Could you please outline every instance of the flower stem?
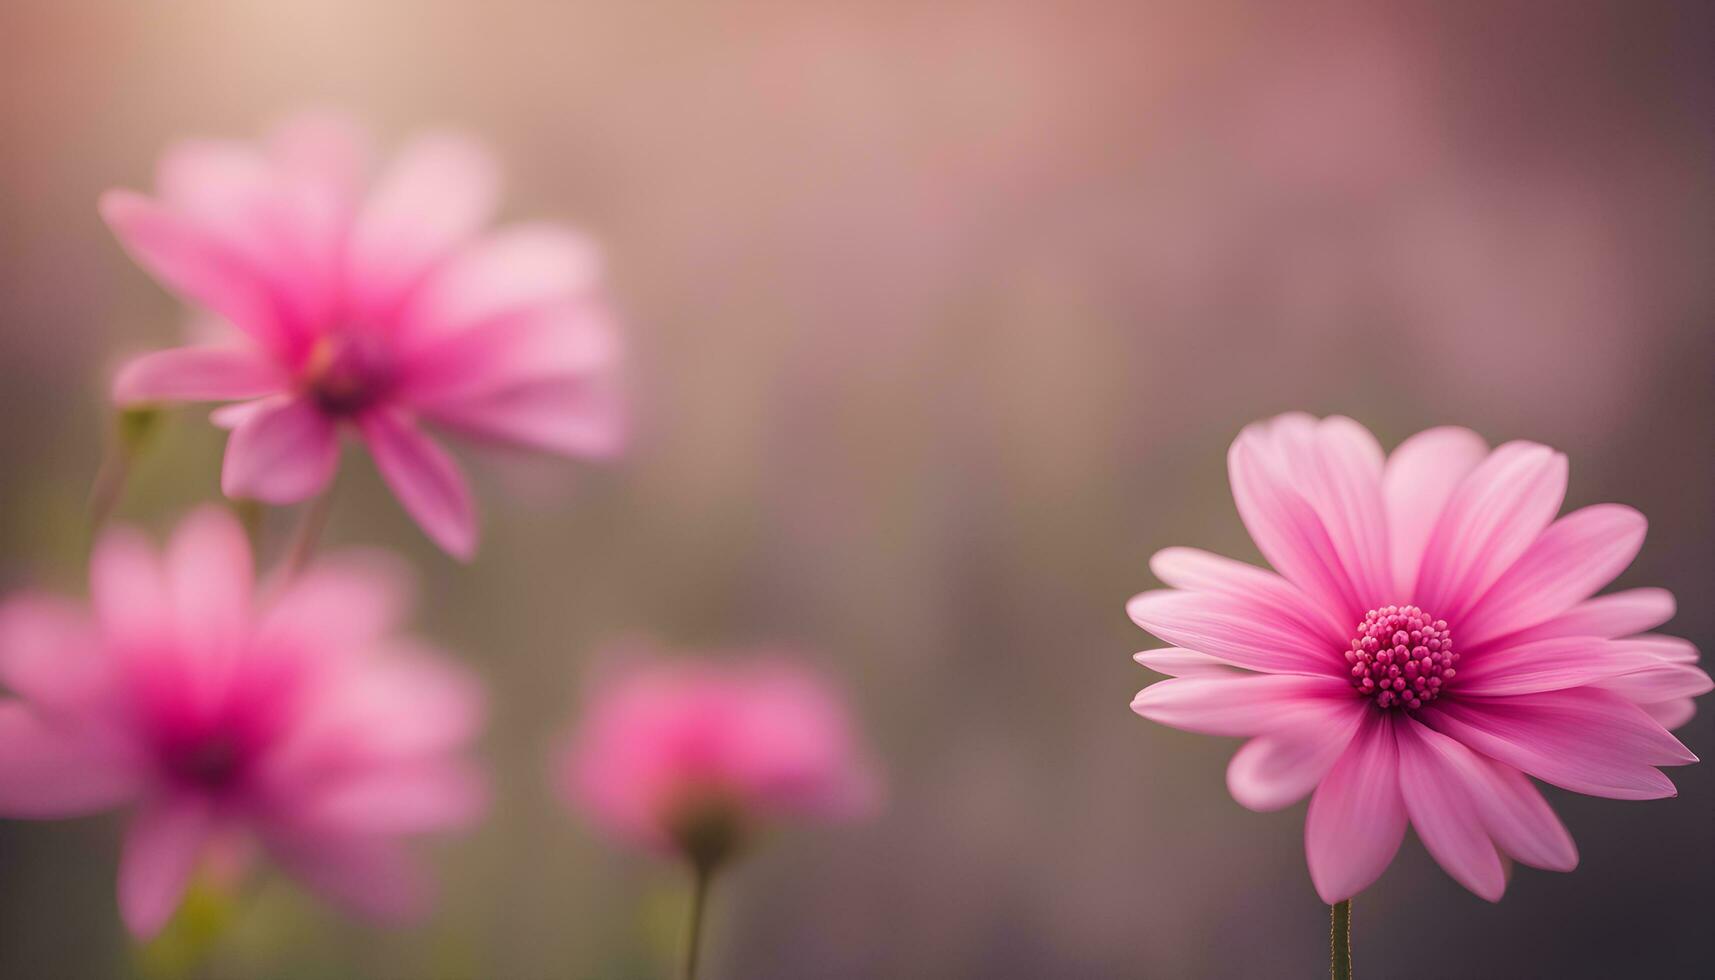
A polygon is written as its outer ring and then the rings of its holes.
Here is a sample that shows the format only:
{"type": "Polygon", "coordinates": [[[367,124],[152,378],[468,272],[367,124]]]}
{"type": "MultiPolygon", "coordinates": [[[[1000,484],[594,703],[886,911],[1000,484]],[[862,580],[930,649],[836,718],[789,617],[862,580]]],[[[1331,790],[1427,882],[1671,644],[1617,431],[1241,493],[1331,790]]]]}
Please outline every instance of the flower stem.
{"type": "Polygon", "coordinates": [[[709,891],[716,865],[714,861],[692,861],[693,883],[688,936],[683,974],[684,980],[696,980],[700,948],[709,891]]]}
{"type": "Polygon", "coordinates": [[[303,570],[315,552],[331,511],[332,499],[332,487],[330,486],[307,505],[294,531],[284,567],[287,578],[294,578],[303,570]]]}
{"type": "Polygon", "coordinates": [[[1350,931],[1351,899],[1346,899],[1331,906],[1330,950],[1331,962],[1330,972],[1331,980],[1352,980],[1352,965],[1350,931]]]}

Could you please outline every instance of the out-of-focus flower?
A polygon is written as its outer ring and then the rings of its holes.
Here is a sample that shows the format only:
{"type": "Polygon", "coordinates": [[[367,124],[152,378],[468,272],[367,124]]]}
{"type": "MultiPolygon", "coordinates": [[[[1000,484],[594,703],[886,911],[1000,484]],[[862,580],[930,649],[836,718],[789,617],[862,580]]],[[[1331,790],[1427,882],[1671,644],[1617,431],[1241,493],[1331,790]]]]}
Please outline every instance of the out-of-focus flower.
{"type": "Polygon", "coordinates": [[[480,815],[487,791],[465,750],[482,723],[482,697],[473,679],[437,655],[394,635],[410,591],[401,571],[374,556],[330,555],[289,581],[254,584],[249,545],[237,522],[223,510],[208,507],[187,517],[160,556],[138,533],[122,528],[105,533],[91,561],[91,611],[57,597],[25,594],[0,605],[0,680],[18,696],[0,700],[0,815],[35,818],[69,817],[136,803],[126,834],[118,880],[119,904],[128,928],[142,938],[157,933],[175,908],[197,864],[257,844],[286,870],[328,897],[384,921],[406,918],[422,909],[430,891],[406,854],[407,837],[465,826],[480,815]]]}
{"type": "Polygon", "coordinates": [[[798,818],[833,820],[860,816],[875,806],[878,783],[855,738],[847,712],[836,692],[814,674],[784,661],[761,659],[735,663],[653,662],[625,665],[599,683],[557,766],[556,779],[566,801],[585,810],[601,827],[626,842],[656,850],[681,852],[695,863],[713,866],[739,847],[762,825],[798,818]]]}
{"type": "Polygon", "coordinates": [[[605,456],[618,451],[625,437],[617,381],[620,345],[600,289],[599,256],[585,237],[549,224],[520,225],[479,236],[498,200],[498,169],[482,147],[452,135],[431,135],[412,142],[364,194],[365,144],[351,126],[328,118],[306,117],[284,124],[261,147],[226,141],[189,141],[168,150],[158,168],[156,198],[116,189],[101,197],[101,213],[131,254],[162,283],[225,322],[224,341],[147,354],[121,368],[112,393],[119,405],[182,401],[241,401],[214,414],[215,423],[232,430],[221,477],[225,494],[282,504],[303,500],[326,488],[337,466],[339,429],[349,422],[406,509],[438,544],[460,558],[472,554],[477,538],[475,510],[465,478],[424,424],[484,440],[569,456],[605,456]]]}
{"type": "Polygon", "coordinates": [[[1573,841],[1526,774],[1576,792],[1620,799],[1666,798],[1676,791],[1657,767],[1695,762],[1697,758],[1666,730],[1691,717],[1691,698],[1712,688],[1690,643],[1646,632],[1673,616],[1673,598],[1661,589],[1638,589],[1590,598],[1631,563],[1644,538],[1646,521],[1630,507],[1602,503],[1557,518],[1568,480],[1567,458],[1543,445],[1513,441],[1491,451],[1477,434],[1456,427],[1425,430],[1386,456],[1372,435],[1352,420],[1291,414],[1245,428],[1229,451],[1230,478],[1240,517],[1276,573],[1192,549],[1171,548],[1154,555],[1151,569],[1171,588],[1143,593],[1127,605],[1135,622],[1175,646],[1137,654],[1139,663],[1174,677],[1140,691],[1132,708],[1146,718],[1190,731],[1250,738],[1228,767],[1228,786],[1239,803],[1256,810],[1280,809],[1311,793],[1305,845],[1314,887],[1330,904],[1349,898],[1379,877],[1397,851],[1409,822],[1447,873],[1485,899],[1498,900],[1506,887],[1503,854],[1533,867],[1566,871],[1578,862],[1573,841]]]}

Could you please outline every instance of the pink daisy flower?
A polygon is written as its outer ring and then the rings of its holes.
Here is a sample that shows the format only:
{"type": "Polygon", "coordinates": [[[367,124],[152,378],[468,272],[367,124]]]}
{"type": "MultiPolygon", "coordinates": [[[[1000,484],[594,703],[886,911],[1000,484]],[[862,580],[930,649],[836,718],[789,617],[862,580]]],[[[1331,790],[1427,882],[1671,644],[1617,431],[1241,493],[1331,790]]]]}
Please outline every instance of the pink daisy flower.
{"type": "Polygon", "coordinates": [[[1440,865],[1478,896],[1498,901],[1507,883],[1503,857],[1548,870],[1571,871],[1578,858],[1571,838],[1528,776],[1580,793],[1628,800],[1673,796],[1675,787],[1657,768],[1697,761],[1668,730],[1692,716],[1691,698],[1712,688],[1690,643],[1646,632],[1673,616],[1673,597],[1656,588],[1591,597],[1630,564],[1645,536],[1646,519],[1630,507],[1602,503],[1558,518],[1568,476],[1566,457],[1540,445],[1516,441],[1491,450],[1469,430],[1442,427],[1417,434],[1387,456],[1370,432],[1351,420],[1291,414],[1245,428],[1229,451],[1229,476],[1241,518],[1274,572],[1192,549],[1171,548],[1154,555],[1150,567],[1169,589],[1142,593],[1127,605],[1132,620],[1174,646],[1136,655],[1143,665],[1173,677],[1140,691],[1132,708],[1146,718],[1189,731],[1249,738],[1228,767],[1228,787],[1237,801],[1253,810],[1279,810],[1310,793],[1305,847],[1313,883],[1325,902],[1342,902],[1375,881],[1394,857],[1409,822],[1440,865]]]}
{"type": "Polygon", "coordinates": [[[858,746],[848,715],[837,693],[816,675],[783,661],[755,660],[733,663],[649,663],[625,665],[598,683],[557,767],[556,780],[564,798],[620,840],[649,849],[680,852],[711,864],[726,856],[760,826],[790,819],[836,820],[860,816],[874,806],[877,790],[872,770],[858,746]]]}
{"type": "Polygon", "coordinates": [[[111,393],[119,405],[188,401],[240,401],[215,413],[215,423],[231,430],[221,480],[226,495],[285,505],[312,497],[327,487],[336,469],[340,429],[354,431],[407,511],[442,548],[463,559],[473,554],[477,536],[475,509],[464,475],[425,427],[560,455],[603,457],[618,451],[624,437],[616,380],[621,348],[599,290],[599,259],[587,239],[557,226],[533,223],[480,235],[499,197],[496,165],[481,147],[451,134],[419,137],[364,191],[368,162],[361,136],[337,120],[307,117],[288,122],[259,145],[196,139],[171,148],[158,165],[156,198],[118,189],[103,194],[100,212],[133,257],[161,282],[220,321],[218,341],[142,355],[119,371],[111,393]]]}
{"type": "Polygon", "coordinates": [[[123,920],[137,937],[152,936],[167,922],[199,862],[256,846],[313,889],[360,912],[391,921],[422,910],[429,893],[405,850],[408,837],[467,826],[479,815],[486,797],[481,778],[464,754],[483,716],[480,693],[471,677],[433,653],[393,635],[409,592],[397,569],[372,557],[329,555],[292,580],[254,588],[249,545],[237,522],[223,510],[207,507],[184,520],[161,556],[136,532],[118,528],[104,534],[91,561],[90,610],[53,596],[25,594],[0,605],[0,682],[17,696],[0,699],[0,816],[66,818],[133,804],[117,881],[123,920]]]}

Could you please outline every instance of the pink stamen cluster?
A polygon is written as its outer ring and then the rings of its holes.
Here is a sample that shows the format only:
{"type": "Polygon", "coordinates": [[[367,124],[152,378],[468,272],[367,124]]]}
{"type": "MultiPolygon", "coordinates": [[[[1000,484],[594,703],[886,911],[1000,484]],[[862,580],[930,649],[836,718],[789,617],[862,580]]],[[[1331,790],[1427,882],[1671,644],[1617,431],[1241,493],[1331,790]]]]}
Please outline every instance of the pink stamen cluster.
{"type": "Polygon", "coordinates": [[[1358,627],[1345,658],[1351,666],[1351,683],[1362,695],[1373,698],[1379,707],[1416,709],[1437,698],[1447,682],[1455,676],[1458,654],[1454,652],[1448,625],[1444,620],[1434,620],[1415,605],[1389,606],[1369,611],[1358,627]]]}

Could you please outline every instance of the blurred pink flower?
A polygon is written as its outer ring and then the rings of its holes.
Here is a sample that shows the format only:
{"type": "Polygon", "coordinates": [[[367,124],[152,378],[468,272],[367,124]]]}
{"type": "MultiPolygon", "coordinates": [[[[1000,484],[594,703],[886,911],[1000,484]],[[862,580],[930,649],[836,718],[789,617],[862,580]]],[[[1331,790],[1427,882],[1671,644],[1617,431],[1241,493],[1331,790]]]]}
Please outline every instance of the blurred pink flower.
{"type": "Polygon", "coordinates": [[[477,536],[475,509],[465,477],[423,424],[485,440],[569,456],[607,456],[625,439],[616,374],[621,349],[599,289],[599,256],[584,237],[551,224],[520,225],[479,236],[499,197],[497,167],[482,147],[450,134],[418,138],[363,194],[367,158],[360,134],[333,118],[303,117],[281,126],[259,147],[229,141],[189,140],[170,149],[158,165],[156,198],[116,189],[102,195],[101,213],[131,254],[163,284],[228,323],[225,341],[146,354],[121,368],[112,388],[117,403],[242,400],[214,414],[216,423],[232,430],[221,479],[224,493],[282,505],[311,497],[327,486],[338,464],[338,428],[349,422],[402,504],[439,545],[460,558],[473,554],[477,536]]]}
{"type": "Polygon", "coordinates": [[[91,561],[91,612],[58,597],[22,594],[0,606],[0,681],[19,696],[0,700],[0,815],[34,818],[71,817],[135,802],[123,849],[117,890],[124,921],[139,938],[155,934],[168,919],[198,864],[255,844],[311,888],[370,916],[394,921],[422,910],[429,891],[406,854],[405,837],[466,826],[481,814],[486,794],[482,779],[463,753],[482,721],[482,699],[473,679],[433,653],[392,635],[409,598],[403,573],[374,556],[328,556],[293,579],[254,588],[249,544],[233,517],[209,507],[186,518],[161,556],[137,533],[120,528],[104,534],[91,561]]]}
{"type": "Polygon", "coordinates": [[[835,820],[859,816],[874,808],[878,790],[873,772],[859,748],[842,701],[823,680],[803,668],[771,659],[733,663],[652,663],[628,665],[599,683],[560,761],[556,778],[566,801],[585,810],[604,829],[626,842],[657,850],[681,850],[694,860],[719,861],[758,825],[791,818],[835,820]]]}
{"type": "Polygon", "coordinates": [[[1229,451],[1230,480],[1241,518],[1276,573],[1193,549],[1169,548],[1153,556],[1152,571],[1171,587],[1132,598],[1130,617],[1174,647],[1137,654],[1140,664],[1174,677],[1140,691],[1132,708],[1146,718],[1189,731],[1250,738],[1228,767],[1228,786],[1239,803],[1256,810],[1278,810],[1313,792],[1306,823],[1306,853],[1315,888],[1329,904],[1349,898],[1378,878],[1397,851],[1409,821],[1442,868],[1479,896],[1498,901],[1507,883],[1502,853],[1533,867],[1570,871],[1578,860],[1572,840],[1526,774],[1579,793],[1626,800],[1674,796],[1674,786],[1656,767],[1697,761],[1667,730],[1691,717],[1691,698],[1712,688],[1689,642],[1645,632],[1673,616],[1673,596],[1654,588],[1590,597],[1629,565],[1644,540],[1646,521],[1630,507],[1601,503],[1555,519],[1567,488],[1567,460],[1546,446],[1514,441],[1492,451],[1468,429],[1440,428],[1418,433],[1387,457],[1370,432],[1349,419],[1291,414],[1246,428],[1229,451]]]}

